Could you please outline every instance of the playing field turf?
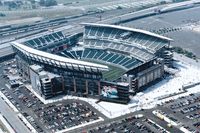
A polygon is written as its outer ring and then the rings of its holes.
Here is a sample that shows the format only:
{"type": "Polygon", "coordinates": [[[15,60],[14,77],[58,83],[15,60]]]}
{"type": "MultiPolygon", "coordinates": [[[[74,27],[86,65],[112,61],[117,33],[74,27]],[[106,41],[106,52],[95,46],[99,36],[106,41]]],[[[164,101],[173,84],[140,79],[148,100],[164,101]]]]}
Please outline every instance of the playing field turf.
{"type": "Polygon", "coordinates": [[[100,62],[97,61],[84,59],[86,61],[92,62],[98,64],[104,65],[109,67],[109,71],[107,71],[103,72],[103,79],[110,81],[114,81],[115,80],[125,73],[127,71],[119,67],[113,65],[100,62]]]}
{"type": "Polygon", "coordinates": [[[126,71],[121,68],[109,65],[106,66],[108,66],[110,70],[107,72],[103,72],[103,78],[107,80],[111,81],[115,80],[125,73],[126,71]]]}

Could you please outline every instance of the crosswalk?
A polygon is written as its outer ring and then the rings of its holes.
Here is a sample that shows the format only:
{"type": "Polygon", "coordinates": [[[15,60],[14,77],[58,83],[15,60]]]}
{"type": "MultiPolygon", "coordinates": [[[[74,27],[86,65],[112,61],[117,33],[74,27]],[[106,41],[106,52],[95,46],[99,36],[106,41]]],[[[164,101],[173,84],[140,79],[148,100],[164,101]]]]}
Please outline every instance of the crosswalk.
{"type": "Polygon", "coordinates": [[[137,1],[132,2],[128,3],[118,4],[106,6],[96,8],[99,9],[97,10],[104,11],[113,10],[119,8],[138,8],[144,6],[155,4],[157,4],[161,2],[161,0],[140,0],[139,2],[137,1]]]}

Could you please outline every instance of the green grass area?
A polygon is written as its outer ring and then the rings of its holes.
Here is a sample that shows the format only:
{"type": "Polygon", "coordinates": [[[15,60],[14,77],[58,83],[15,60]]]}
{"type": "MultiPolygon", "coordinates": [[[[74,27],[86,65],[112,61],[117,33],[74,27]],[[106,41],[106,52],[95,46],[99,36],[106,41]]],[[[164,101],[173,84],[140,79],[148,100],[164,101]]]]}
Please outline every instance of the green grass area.
{"type": "Polygon", "coordinates": [[[103,77],[105,80],[112,81],[116,80],[118,78],[126,72],[127,71],[119,67],[112,65],[96,61],[97,60],[93,61],[95,60],[89,60],[83,59],[86,61],[92,62],[98,64],[104,65],[109,67],[109,71],[103,72],[103,77]]]}
{"type": "Polygon", "coordinates": [[[106,66],[108,66],[110,70],[107,72],[103,72],[103,78],[107,80],[111,81],[115,80],[125,73],[126,71],[121,68],[109,65],[106,66]]]}
{"type": "Polygon", "coordinates": [[[182,54],[190,58],[195,59],[197,58],[196,55],[191,52],[184,49],[180,47],[173,47],[173,50],[178,53],[181,54],[182,54]]]}

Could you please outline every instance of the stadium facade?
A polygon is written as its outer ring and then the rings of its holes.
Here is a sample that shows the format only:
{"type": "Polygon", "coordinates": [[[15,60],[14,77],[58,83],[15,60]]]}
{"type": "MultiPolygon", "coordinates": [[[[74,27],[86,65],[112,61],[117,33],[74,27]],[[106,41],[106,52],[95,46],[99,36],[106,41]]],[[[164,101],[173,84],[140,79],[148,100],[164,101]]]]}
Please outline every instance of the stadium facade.
{"type": "Polygon", "coordinates": [[[31,39],[24,42],[13,42],[12,45],[16,53],[16,57],[20,74],[29,81],[33,83],[35,79],[39,85],[34,85],[34,89],[39,90],[44,90],[45,86],[44,82],[48,81],[48,94],[43,91],[37,91],[42,96],[47,99],[59,94],[71,94],[83,96],[94,96],[106,100],[116,102],[125,103],[129,103],[129,96],[143,90],[157,80],[162,78],[164,74],[164,66],[170,67],[172,64],[172,54],[170,51],[170,38],[164,37],[147,31],[114,25],[100,24],[88,23],[84,23],[84,33],[67,36],[60,32],[50,34],[31,39]],[[52,73],[49,75],[54,75],[53,80],[47,79],[50,76],[46,76],[46,81],[41,75],[41,71],[52,73]],[[43,69],[33,74],[33,65],[38,65],[43,69]],[[52,84],[57,84],[60,88],[56,91],[52,84]],[[33,75],[37,75],[37,78],[33,78],[33,75]]]}

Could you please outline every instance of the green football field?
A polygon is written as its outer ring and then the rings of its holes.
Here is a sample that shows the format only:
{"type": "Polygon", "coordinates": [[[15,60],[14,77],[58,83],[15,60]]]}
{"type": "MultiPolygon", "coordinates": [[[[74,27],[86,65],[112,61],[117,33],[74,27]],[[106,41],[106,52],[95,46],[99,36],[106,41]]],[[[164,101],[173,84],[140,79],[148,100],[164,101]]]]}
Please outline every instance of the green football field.
{"type": "Polygon", "coordinates": [[[109,71],[107,71],[103,72],[103,77],[105,80],[112,81],[116,80],[118,78],[126,72],[127,71],[119,67],[109,64],[103,63],[104,62],[99,62],[95,60],[96,61],[92,60],[88,60],[84,59],[86,61],[92,62],[98,64],[104,65],[109,67],[109,71]]]}
{"type": "Polygon", "coordinates": [[[116,80],[118,78],[126,72],[124,69],[110,65],[106,65],[109,67],[109,71],[107,72],[103,72],[103,78],[110,81],[116,80]]]}

